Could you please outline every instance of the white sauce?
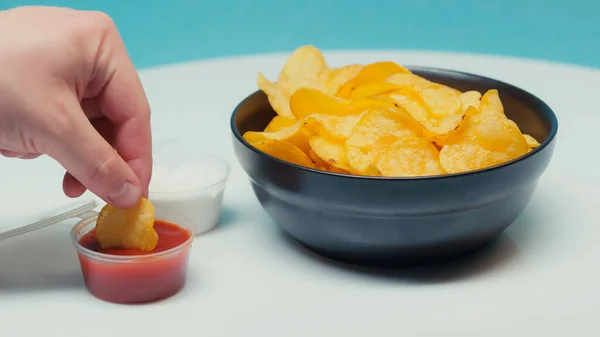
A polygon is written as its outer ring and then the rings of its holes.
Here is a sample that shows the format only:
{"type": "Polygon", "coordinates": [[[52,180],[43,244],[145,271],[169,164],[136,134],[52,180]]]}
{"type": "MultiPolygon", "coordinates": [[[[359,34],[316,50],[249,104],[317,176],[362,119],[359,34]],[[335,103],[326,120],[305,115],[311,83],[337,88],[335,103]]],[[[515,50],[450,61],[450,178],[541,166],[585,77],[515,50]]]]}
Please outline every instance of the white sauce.
{"type": "Polygon", "coordinates": [[[175,168],[159,165],[153,166],[153,173],[150,185],[150,191],[158,193],[179,193],[199,190],[213,185],[223,180],[226,172],[220,172],[214,167],[210,165],[198,164],[186,166],[175,168]]]}
{"type": "Polygon", "coordinates": [[[224,190],[229,171],[228,165],[224,162],[207,162],[173,168],[157,164],[153,168],[153,173],[150,185],[150,194],[149,199],[154,205],[157,218],[177,216],[186,218],[196,235],[206,232],[216,226],[221,212],[224,190]]]}

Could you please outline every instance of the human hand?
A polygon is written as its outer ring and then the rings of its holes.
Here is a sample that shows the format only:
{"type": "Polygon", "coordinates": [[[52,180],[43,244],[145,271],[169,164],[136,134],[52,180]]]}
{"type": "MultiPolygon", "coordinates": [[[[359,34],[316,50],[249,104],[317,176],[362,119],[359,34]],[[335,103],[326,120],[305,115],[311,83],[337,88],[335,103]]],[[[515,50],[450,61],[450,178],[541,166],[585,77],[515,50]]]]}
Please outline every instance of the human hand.
{"type": "Polygon", "coordinates": [[[68,197],[78,197],[88,189],[110,204],[122,208],[132,207],[141,196],[147,197],[152,168],[150,109],[139,78],[116,28],[111,19],[103,13],[52,7],[22,7],[0,12],[0,123],[0,155],[30,159],[45,154],[59,162],[66,170],[63,182],[63,190],[68,197]]]}

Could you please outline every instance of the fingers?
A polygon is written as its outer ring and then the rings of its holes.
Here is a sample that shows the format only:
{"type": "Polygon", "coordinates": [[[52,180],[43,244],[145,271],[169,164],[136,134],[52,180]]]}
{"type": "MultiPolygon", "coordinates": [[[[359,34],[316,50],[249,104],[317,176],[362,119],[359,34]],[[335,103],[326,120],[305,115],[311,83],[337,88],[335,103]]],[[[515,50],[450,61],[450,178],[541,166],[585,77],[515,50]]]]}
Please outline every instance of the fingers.
{"type": "Polygon", "coordinates": [[[66,172],[63,179],[63,190],[66,195],[71,198],[76,198],[81,196],[88,189],[82,184],[68,172],[66,172]]]}
{"type": "MultiPolygon", "coordinates": [[[[95,116],[92,112],[98,109],[92,100],[88,100],[87,104],[81,104],[82,107],[85,113],[88,118],[96,118],[90,121],[95,130],[103,137],[105,141],[112,146],[114,142],[114,128],[111,122],[105,118],[99,117],[98,113],[95,116]]],[[[66,172],[63,179],[63,190],[68,197],[75,198],[79,197],[86,191],[86,187],[82,184],[68,172],[66,172]]]]}
{"type": "Polygon", "coordinates": [[[129,58],[125,47],[116,29],[112,29],[109,38],[104,39],[100,48],[99,57],[106,62],[98,64],[95,81],[100,81],[102,88],[96,97],[100,110],[112,123],[114,127],[114,146],[117,151],[136,174],[140,181],[143,195],[147,196],[147,189],[151,178],[152,164],[152,150],[150,124],[150,108],[139,78],[134,66],[129,58]]]}
{"type": "Polygon", "coordinates": [[[9,158],[30,159],[34,159],[40,156],[40,154],[36,153],[21,153],[8,150],[4,150],[0,149],[0,155],[9,158]]]}
{"type": "Polygon", "coordinates": [[[120,208],[130,208],[137,202],[142,195],[142,190],[139,179],[131,168],[112,147],[94,128],[85,116],[79,103],[73,96],[67,96],[61,106],[65,109],[60,115],[68,116],[59,122],[55,121],[50,127],[49,143],[46,152],[63,166],[69,173],[63,181],[63,187],[67,196],[77,196],[82,194],[86,188],[110,204],[120,208]]]}

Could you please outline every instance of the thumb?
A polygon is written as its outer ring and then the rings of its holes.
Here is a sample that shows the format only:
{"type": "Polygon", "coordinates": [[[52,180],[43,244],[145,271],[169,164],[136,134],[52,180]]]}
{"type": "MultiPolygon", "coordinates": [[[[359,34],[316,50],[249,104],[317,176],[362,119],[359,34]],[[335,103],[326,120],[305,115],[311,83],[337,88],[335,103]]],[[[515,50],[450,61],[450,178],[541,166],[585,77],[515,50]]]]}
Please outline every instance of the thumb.
{"type": "Polygon", "coordinates": [[[109,204],[119,208],[132,208],[142,196],[139,179],[117,152],[95,129],[82,110],[79,102],[75,101],[71,104],[67,104],[63,107],[68,110],[65,114],[68,118],[63,119],[58,127],[54,126],[50,131],[50,136],[47,142],[48,146],[45,152],[51,157],[59,162],[67,171],[71,175],[86,188],[109,204]]]}

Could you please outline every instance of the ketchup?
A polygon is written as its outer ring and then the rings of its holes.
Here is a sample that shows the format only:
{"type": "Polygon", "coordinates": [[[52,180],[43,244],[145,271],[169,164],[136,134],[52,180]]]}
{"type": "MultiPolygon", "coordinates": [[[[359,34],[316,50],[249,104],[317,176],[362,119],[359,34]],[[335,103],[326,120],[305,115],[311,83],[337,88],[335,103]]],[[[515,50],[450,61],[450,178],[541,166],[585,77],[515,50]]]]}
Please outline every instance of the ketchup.
{"type": "Polygon", "coordinates": [[[118,260],[91,255],[83,253],[78,253],[84,279],[88,290],[96,297],[110,302],[123,303],[140,303],[160,300],[172,296],[181,290],[185,283],[189,250],[189,245],[158,256],[154,256],[180,246],[187,242],[193,234],[189,231],[172,223],[156,219],[154,226],[159,238],[157,246],[152,252],[145,252],[137,249],[121,248],[102,249],[96,240],[94,229],[85,235],[78,241],[80,245],[94,252],[115,256],[132,256],[132,259],[118,260]]]}

